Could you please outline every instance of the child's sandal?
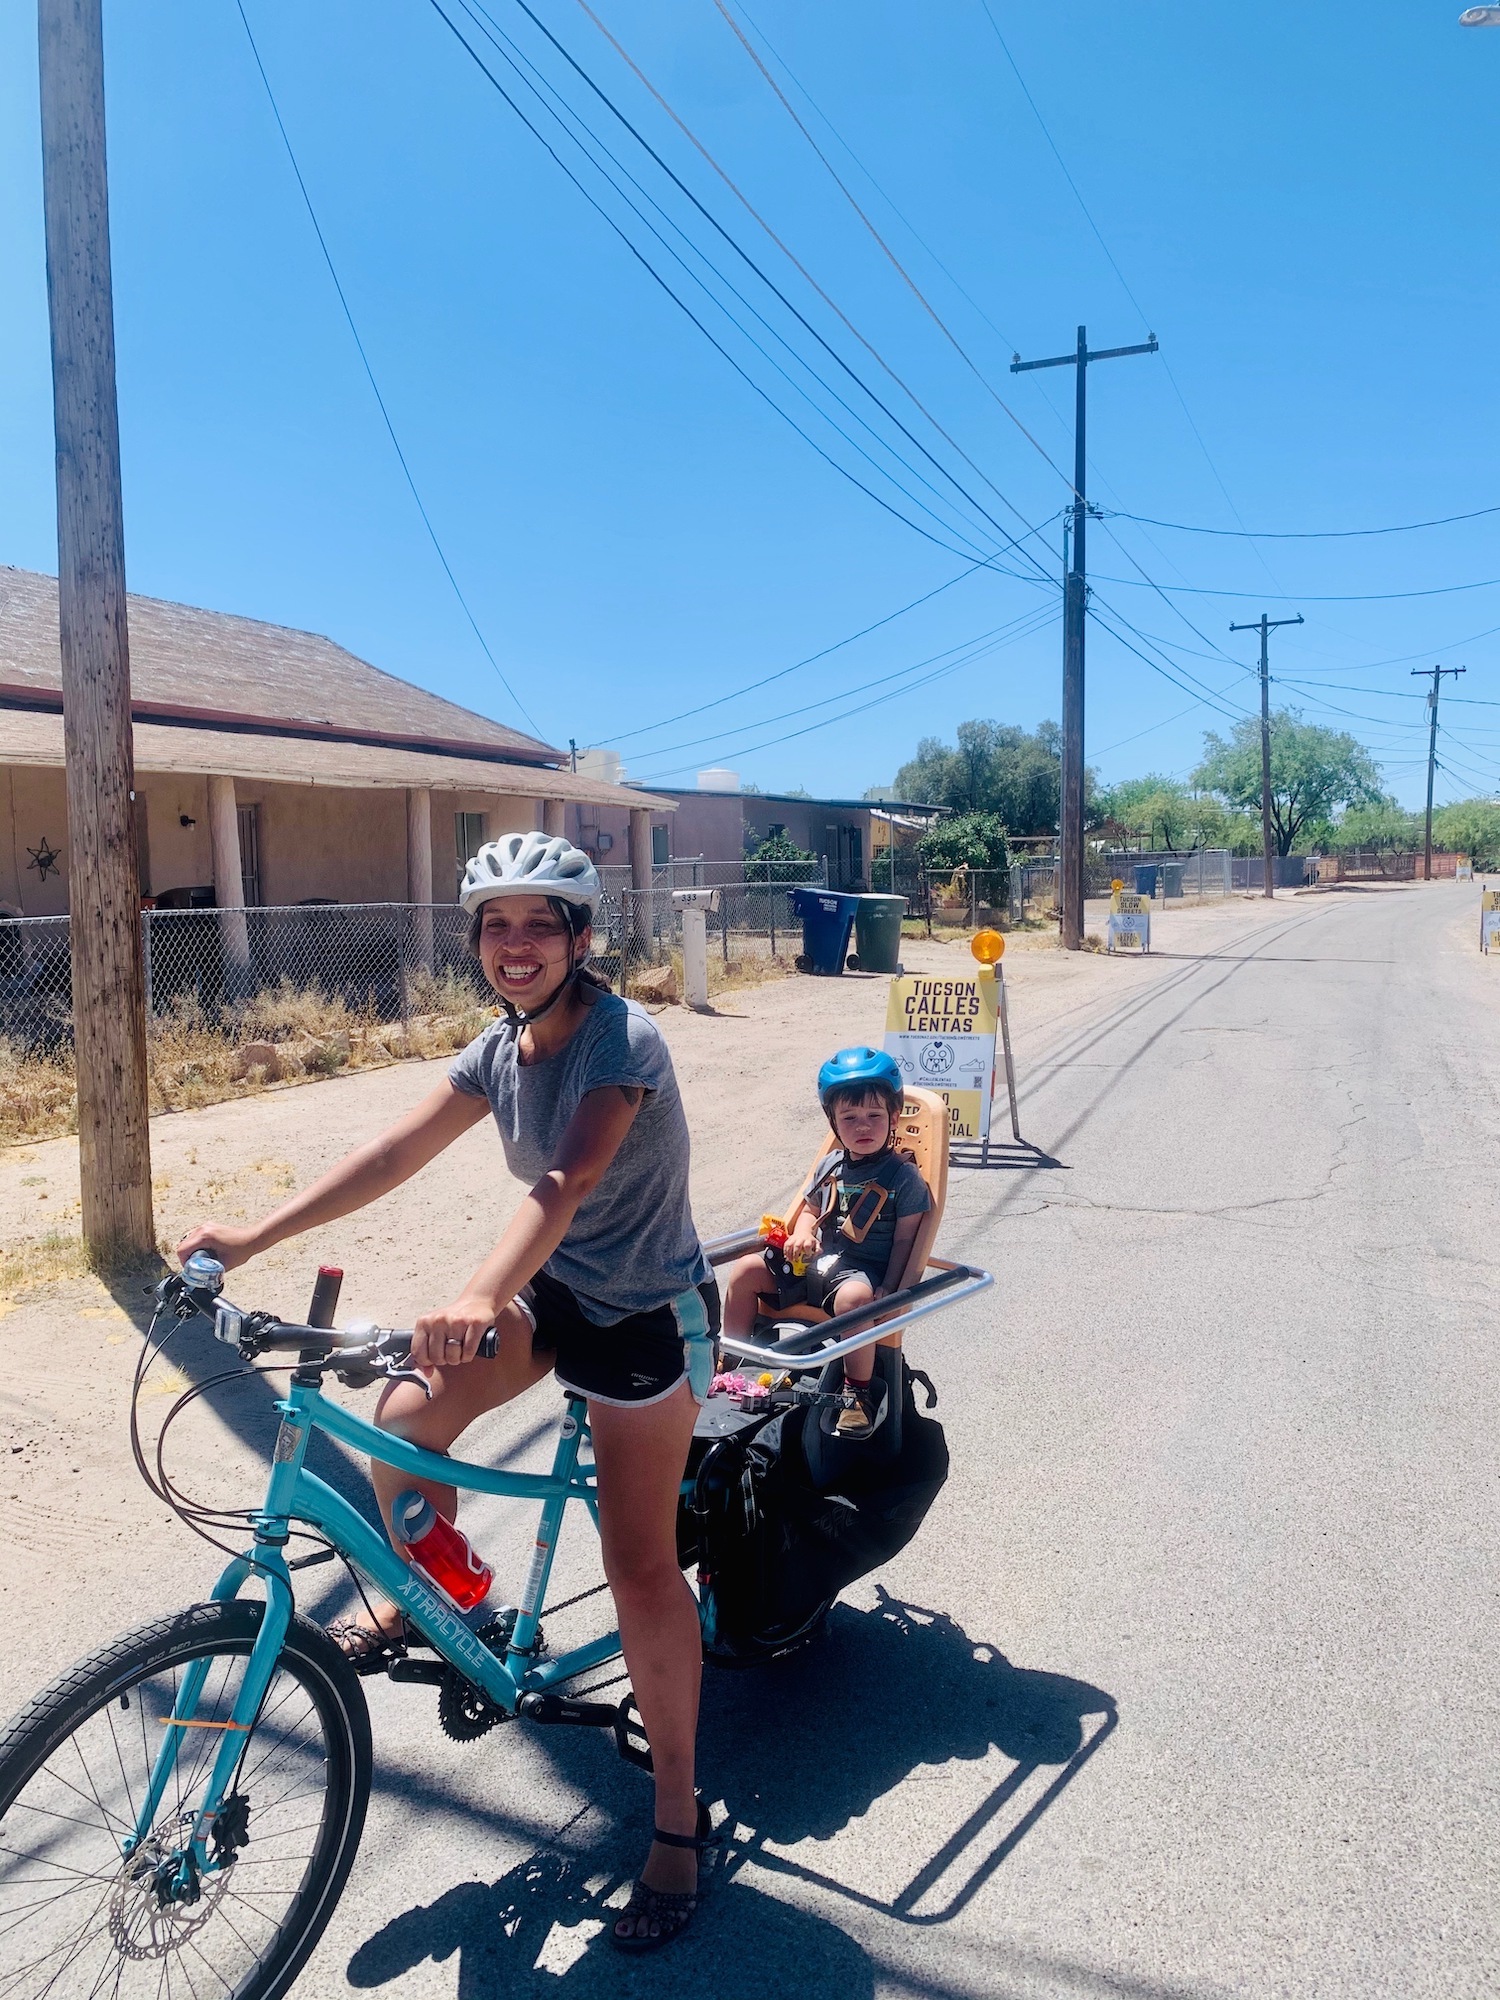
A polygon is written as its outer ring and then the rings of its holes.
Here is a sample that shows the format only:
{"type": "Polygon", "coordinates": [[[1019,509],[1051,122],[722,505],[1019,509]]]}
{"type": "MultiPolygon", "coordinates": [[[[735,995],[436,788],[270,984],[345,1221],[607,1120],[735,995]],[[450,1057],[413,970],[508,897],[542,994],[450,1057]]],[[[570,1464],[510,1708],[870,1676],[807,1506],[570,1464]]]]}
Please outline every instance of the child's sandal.
{"type": "Polygon", "coordinates": [[[684,1933],[709,1887],[722,1837],[714,1833],[708,1808],[700,1798],[697,1809],[697,1835],[684,1836],[653,1828],[653,1839],[665,1846],[696,1850],[699,1856],[697,1889],[689,1892],[658,1891],[638,1879],[625,1908],[609,1931],[612,1945],[620,1951],[639,1954],[662,1948],[684,1933]],[[643,1932],[639,1927],[643,1919],[647,1927],[643,1932]]]}

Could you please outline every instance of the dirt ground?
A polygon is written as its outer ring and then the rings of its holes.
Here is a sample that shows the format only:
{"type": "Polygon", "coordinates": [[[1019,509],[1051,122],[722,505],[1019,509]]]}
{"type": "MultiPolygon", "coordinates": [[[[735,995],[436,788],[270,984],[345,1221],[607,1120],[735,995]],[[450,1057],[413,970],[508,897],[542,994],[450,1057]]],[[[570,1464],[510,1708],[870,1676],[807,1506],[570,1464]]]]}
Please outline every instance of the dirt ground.
{"type": "MultiPolygon", "coordinates": [[[[141,1281],[111,1289],[90,1275],[63,1276],[0,1297],[0,1494],[8,1503],[9,1542],[0,1580],[0,1711],[8,1710],[73,1658],[147,1615],[204,1594],[219,1562],[150,1498],[132,1465],[126,1428],[130,1385],[145,1320],[141,1281]]],[[[657,1016],[672,1049],[693,1133],[693,1207],[705,1237],[726,1231],[781,1203],[820,1144],[823,1126],[812,1082],[821,1059],[838,1046],[883,1035],[886,978],[848,974],[840,980],[790,979],[723,995],[707,1016],[669,1007],[657,1016]]],[[[301,1316],[318,1262],[337,1262],[347,1273],[340,1315],[400,1325],[452,1294],[489,1246],[519,1198],[489,1126],[479,1126],[410,1185],[358,1215],[271,1252],[234,1281],[236,1302],[301,1316]]],[[[412,1063],[295,1086],[152,1120],[157,1232],[169,1243],[198,1218],[248,1219],[318,1173],[442,1080],[442,1061],[412,1063]]],[[[1018,934],[1004,959],[1020,1077],[1089,1010],[1116,1003],[1131,986],[1169,975],[1173,959],[1223,949],[1265,917],[1263,902],[1242,900],[1177,911],[1159,921],[1152,958],[1061,953],[1050,934],[1018,934]]],[[[259,1501],[274,1391],[265,1378],[250,1376],[197,1402],[174,1434],[174,1461],[190,1489],[243,1506],[259,1501]]],[[[0,1153],[0,1240],[11,1252],[78,1228],[77,1141],[61,1138],[0,1153]]],[[[143,1403],[149,1429],[176,1393],[234,1358],[195,1333],[143,1403]]],[[[545,1436],[554,1405],[543,1390],[495,1419],[494,1448],[524,1453],[545,1436]]],[[[907,970],[968,968],[967,944],[906,941],[907,970]]],[[[43,1245],[32,1256],[67,1265],[43,1245]]]]}

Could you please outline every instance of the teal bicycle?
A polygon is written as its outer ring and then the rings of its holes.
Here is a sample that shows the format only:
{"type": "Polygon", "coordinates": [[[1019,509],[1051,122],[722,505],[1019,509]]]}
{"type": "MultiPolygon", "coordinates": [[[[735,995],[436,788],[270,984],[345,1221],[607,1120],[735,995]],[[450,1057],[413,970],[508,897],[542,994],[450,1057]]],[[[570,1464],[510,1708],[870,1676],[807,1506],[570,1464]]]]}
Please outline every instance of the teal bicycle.
{"type": "MultiPolygon", "coordinates": [[[[372,1779],[371,1723],[358,1675],[338,1647],[295,1608],[293,1572],[336,1557],[401,1608],[428,1657],[388,1663],[391,1678],[435,1683],[443,1724],[453,1736],[474,1736],[507,1719],[608,1728],[627,1760],[651,1768],[632,1697],[610,1704],[567,1690],[619,1654],[615,1633],[556,1655],[546,1649],[540,1624],[564,1512],[578,1504],[598,1523],[586,1404],[568,1395],[549,1473],[498,1470],[429,1453],[379,1429],[321,1393],[327,1374],[355,1387],[408,1377],[409,1332],[333,1328],[327,1294],[302,1325],[234,1307],[222,1297],[222,1268],[198,1258],[193,1283],[174,1274],[156,1288],[156,1314],[137,1370],[136,1387],[172,1335],[201,1312],[245,1364],[276,1353],[294,1356],[263,1506],[242,1516],[192,1504],[167,1476],[161,1444],[173,1416],[211,1384],[190,1389],[169,1414],[150,1466],[131,1413],[137,1464],[156,1494],[207,1537],[248,1528],[249,1547],[230,1556],[209,1600],[134,1632],[68,1673],[29,1705],[0,1740],[0,2000],[74,2000],[103,1995],[274,2000],[290,1988],[335,1909],[359,1846],[372,1779]],[[316,1431],[416,1477],[537,1503],[540,1513],[532,1561],[517,1605],[467,1619],[398,1556],[362,1513],[305,1463],[316,1431]]],[[[948,1265],[879,1305],[826,1322],[818,1352],[790,1365],[810,1371],[990,1282],[986,1273],[948,1265]]],[[[709,1247],[718,1262],[756,1241],[753,1230],[709,1247]]],[[[741,1341],[734,1351],[787,1365],[777,1351],[741,1341]]]]}

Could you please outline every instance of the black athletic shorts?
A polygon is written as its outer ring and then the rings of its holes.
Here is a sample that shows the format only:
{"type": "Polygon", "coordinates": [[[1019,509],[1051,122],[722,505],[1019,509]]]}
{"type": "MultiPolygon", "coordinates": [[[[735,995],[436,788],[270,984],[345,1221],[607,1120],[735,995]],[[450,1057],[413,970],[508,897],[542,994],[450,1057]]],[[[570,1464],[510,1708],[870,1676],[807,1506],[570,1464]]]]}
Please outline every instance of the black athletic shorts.
{"type": "Polygon", "coordinates": [[[562,1388],[607,1405],[636,1406],[663,1400],[687,1378],[699,1403],[706,1399],[720,1324],[720,1297],[713,1278],[649,1312],[635,1314],[606,1327],[587,1320],[574,1293],[568,1287],[541,1270],[517,1299],[533,1320],[533,1351],[553,1353],[556,1378],[562,1388]]]}
{"type": "Polygon", "coordinates": [[[807,1303],[832,1313],[834,1297],[841,1284],[852,1278],[861,1278],[871,1286],[872,1291],[878,1288],[881,1278],[847,1256],[834,1252],[818,1256],[806,1273],[807,1303]]]}

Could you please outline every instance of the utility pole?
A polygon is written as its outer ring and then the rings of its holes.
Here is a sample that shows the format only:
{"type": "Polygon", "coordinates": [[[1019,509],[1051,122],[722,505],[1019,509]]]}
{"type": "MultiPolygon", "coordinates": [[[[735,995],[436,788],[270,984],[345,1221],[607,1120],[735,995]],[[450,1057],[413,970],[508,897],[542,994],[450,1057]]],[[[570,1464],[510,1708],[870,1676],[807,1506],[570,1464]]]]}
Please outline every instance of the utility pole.
{"type": "Polygon", "coordinates": [[[55,420],[60,634],[69,853],[70,938],[83,1234],[89,1251],[103,1263],[147,1255],[154,1247],[150,1163],[143,976],[106,168],[101,0],[39,0],[39,58],[44,210],[55,420]]]}
{"type": "Polygon", "coordinates": [[[1455,677],[1466,672],[1466,667],[1450,668],[1435,666],[1431,669],[1411,669],[1413,677],[1432,676],[1432,687],[1427,698],[1430,714],[1430,735],[1426,800],[1423,880],[1431,881],[1432,870],[1432,821],[1440,681],[1443,676],[1455,677]]]}
{"type": "Polygon", "coordinates": [[[570,770],[576,775],[577,770],[578,752],[576,739],[569,738],[570,770]]]}
{"type": "Polygon", "coordinates": [[[1230,625],[1230,631],[1258,630],[1260,634],[1261,752],[1262,778],[1263,890],[1266,899],[1274,899],[1274,848],[1271,819],[1270,729],[1269,704],[1268,636],[1269,630],[1288,625],[1299,625],[1305,621],[1300,613],[1289,619],[1271,620],[1263,613],[1257,622],[1230,625]]]}
{"type": "Polygon", "coordinates": [[[1011,373],[1068,365],[1075,366],[1075,467],[1073,483],[1071,564],[1065,576],[1060,845],[1062,943],[1069,950],[1082,947],[1084,915],[1084,685],[1087,592],[1085,554],[1086,488],[1086,388],[1089,363],[1158,351],[1158,343],[1153,333],[1144,344],[1090,351],[1084,326],[1078,326],[1075,353],[1031,361],[1013,356],[1011,373]]]}

